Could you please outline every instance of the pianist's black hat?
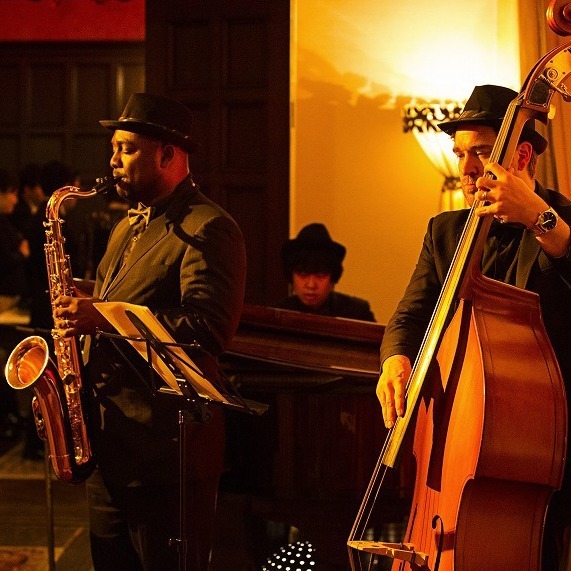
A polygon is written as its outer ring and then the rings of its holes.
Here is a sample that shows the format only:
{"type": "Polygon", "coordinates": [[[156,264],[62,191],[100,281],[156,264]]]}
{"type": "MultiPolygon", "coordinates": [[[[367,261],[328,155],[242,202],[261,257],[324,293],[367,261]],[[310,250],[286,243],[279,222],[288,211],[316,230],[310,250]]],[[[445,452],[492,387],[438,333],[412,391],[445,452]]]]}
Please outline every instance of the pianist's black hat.
{"type": "Polygon", "coordinates": [[[176,145],[191,153],[195,151],[197,146],[191,139],[191,112],[186,106],[175,100],[165,96],[148,93],[134,93],[129,99],[122,114],[118,120],[100,120],[100,124],[111,130],[121,130],[135,133],[171,143],[176,145]]]}
{"type": "Polygon", "coordinates": [[[282,258],[284,265],[284,270],[289,281],[291,281],[293,271],[311,273],[329,273],[333,283],[337,283],[343,271],[342,262],[346,253],[346,247],[332,240],[326,226],[320,223],[311,223],[301,229],[296,238],[288,240],[282,247],[282,258]]]}
{"type": "MultiPolygon", "coordinates": [[[[502,86],[490,85],[475,86],[459,117],[441,122],[438,127],[451,136],[463,125],[476,124],[493,126],[498,132],[510,104],[518,95],[516,91],[502,86]]],[[[520,140],[529,142],[538,155],[543,153],[548,145],[547,140],[535,130],[535,119],[527,121],[521,133],[520,140]]]]}

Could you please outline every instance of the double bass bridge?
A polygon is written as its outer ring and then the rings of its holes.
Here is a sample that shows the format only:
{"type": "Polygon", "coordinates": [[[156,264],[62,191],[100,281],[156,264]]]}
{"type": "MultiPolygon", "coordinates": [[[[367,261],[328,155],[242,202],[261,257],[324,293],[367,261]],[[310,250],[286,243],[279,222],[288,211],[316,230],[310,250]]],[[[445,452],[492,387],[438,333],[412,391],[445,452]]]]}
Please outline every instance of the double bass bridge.
{"type": "Polygon", "coordinates": [[[410,543],[394,543],[388,542],[362,541],[348,541],[347,545],[352,548],[361,551],[375,555],[381,555],[407,562],[417,571],[429,571],[428,562],[428,555],[414,549],[414,545],[410,543]]]}

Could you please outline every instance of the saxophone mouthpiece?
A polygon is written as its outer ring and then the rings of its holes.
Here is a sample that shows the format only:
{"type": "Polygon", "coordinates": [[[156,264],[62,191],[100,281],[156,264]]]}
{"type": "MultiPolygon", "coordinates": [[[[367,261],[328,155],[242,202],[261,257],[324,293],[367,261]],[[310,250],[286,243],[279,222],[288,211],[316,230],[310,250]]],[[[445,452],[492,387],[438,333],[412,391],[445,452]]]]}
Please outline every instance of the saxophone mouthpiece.
{"type": "Polygon", "coordinates": [[[117,183],[122,179],[122,177],[106,176],[108,177],[96,178],[96,184],[92,189],[98,194],[105,194],[114,188],[117,183]]]}

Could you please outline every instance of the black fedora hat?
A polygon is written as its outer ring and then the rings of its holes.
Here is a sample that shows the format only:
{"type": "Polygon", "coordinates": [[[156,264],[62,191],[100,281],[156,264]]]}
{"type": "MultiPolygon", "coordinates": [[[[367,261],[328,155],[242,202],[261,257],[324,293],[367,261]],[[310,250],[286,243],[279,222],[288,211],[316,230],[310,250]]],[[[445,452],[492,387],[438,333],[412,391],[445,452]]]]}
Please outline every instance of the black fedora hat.
{"type": "Polygon", "coordinates": [[[146,93],[133,93],[129,99],[122,114],[118,120],[100,120],[100,124],[111,130],[122,130],[131,132],[172,143],[184,149],[190,153],[196,151],[197,145],[190,139],[191,123],[191,114],[189,109],[181,103],[173,99],[161,95],[146,93]]]}
{"type": "Polygon", "coordinates": [[[282,247],[282,256],[285,261],[293,255],[303,250],[322,251],[331,253],[340,262],[344,259],[346,252],[346,248],[342,245],[332,240],[326,227],[320,223],[311,223],[301,229],[296,238],[288,240],[282,247]]]}
{"type": "MultiPolygon", "coordinates": [[[[489,85],[476,86],[466,103],[462,112],[457,118],[444,121],[438,125],[441,130],[450,135],[454,135],[461,125],[477,124],[486,125],[499,129],[510,104],[519,94],[513,90],[502,86],[489,85]]],[[[547,147],[547,140],[535,130],[535,120],[531,119],[525,125],[522,131],[520,139],[527,141],[532,145],[537,154],[543,153],[547,147]]]]}

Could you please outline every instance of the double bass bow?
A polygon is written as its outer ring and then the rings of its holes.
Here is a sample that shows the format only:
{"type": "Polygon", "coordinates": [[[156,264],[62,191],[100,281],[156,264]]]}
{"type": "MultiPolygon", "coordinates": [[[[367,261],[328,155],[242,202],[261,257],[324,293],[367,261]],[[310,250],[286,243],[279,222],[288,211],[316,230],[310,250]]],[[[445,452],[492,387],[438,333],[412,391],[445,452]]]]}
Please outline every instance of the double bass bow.
{"type": "MultiPolygon", "coordinates": [[[[481,260],[492,217],[480,218],[474,212],[485,203],[475,199],[405,389],[406,410],[390,429],[347,543],[352,571],[362,568],[359,553],[369,553],[368,565],[371,569],[375,555],[393,558],[392,571],[538,571],[541,567],[541,548],[545,516],[552,493],[562,485],[567,439],[567,410],[562,375],[542,320],[538,294],[482,276],[481,260]],[[404,542],[396,543],[366,540],[385,475],[396,463],[407,430],[414,418],[415,426],[413,450],[416,462],[415,486],[404,542]]],[[[571,102],[571,93],[564,84],[571,72],[571,41],[543,56],[528,75],[518,96],[510,103],[489,159],[508,169],[525,123],[532,118],[547,123],[554,94],[571,102]]],[[[571,10],[568,2],[553,0],[547,13],[551,28],[562,35],[571,34],[571,10]]]]}

